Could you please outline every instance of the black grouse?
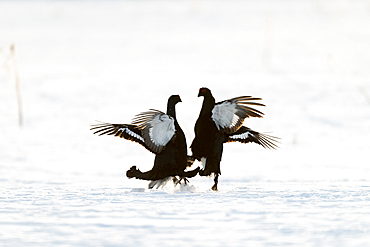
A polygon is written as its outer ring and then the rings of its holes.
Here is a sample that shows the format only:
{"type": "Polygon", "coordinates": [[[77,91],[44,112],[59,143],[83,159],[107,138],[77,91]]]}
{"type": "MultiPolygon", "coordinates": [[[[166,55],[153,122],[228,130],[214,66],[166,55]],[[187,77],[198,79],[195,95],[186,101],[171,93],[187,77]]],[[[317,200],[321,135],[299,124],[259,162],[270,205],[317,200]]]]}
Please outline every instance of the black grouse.
{"type": "Polygon", "coordinates": [[[126,174],[128,178],[135,178],[151,181],[148,186],[150,188],[163,186],[172,178],[176,184],[184,180],[186,184],[188,178],[196,176],[200,168],[190,171],[184,171],[187,167],[193,165],[190,160],[188,164],[187,147],[185,136],[176,119],[175,106],[178,102],[181,102],[179,95],[173,95],[168,99],[167,110],[167,114],[157,110],[150,110],[136,115],[131,124],[115,124],[105,123],[93,125],[91,130],[95,130],[94,134],[104,135],[104,134],[117,136],[139,143],[148,150],[156,154],[153,168],[150,171],[142,172],[134,166],[129,169],[126,174]],[[181,179],[176,179],[177,175],[181,179]]]}
{"type": "Polygon", "coordinates": [[[230,142],[239,142],[244,143],[253,142],[263,146],[265,148],[269,148],[276,149],[276,143],[278,138],[263,134],[252,130],[242,125],[245,118],[252,117],[262,117],[263,113],[247,105],[263,106],[265,105],[253,101],[262,99],[249,96],[243,96],[234,98],[216,103],[214,98],[208,88],[200,88],[198,97],[203,96],[204,98],[201,111],[195,125],[195,137],[191,145],[192,154],[193,158],[202,162],[203,170],[199,171],[199,175],[206,176],[214,175],[214,183],[212,190],[217,191],[218,178],[221,173],[220,169],[220,165],[223,149],[223,144],[230,142]]]}

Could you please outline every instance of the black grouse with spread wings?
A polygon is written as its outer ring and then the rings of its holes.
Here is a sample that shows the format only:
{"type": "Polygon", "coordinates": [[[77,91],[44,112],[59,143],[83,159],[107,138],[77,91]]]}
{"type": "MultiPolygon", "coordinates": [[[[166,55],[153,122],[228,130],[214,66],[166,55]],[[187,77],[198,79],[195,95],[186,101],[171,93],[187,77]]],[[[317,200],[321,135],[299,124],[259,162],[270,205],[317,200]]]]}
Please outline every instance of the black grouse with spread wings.
{"type": "Polygon", "coordinates": [[[252,130],[242,125],[245,119],[249,117],[262,117],[263,113],[249,106],[265,106],[254,101],[262,99],[249,96],[242,96],[216,103],[214,98],[208,88],[200,88],[198,97],[203,96],[204,98],[201,111],[195,125],[195,137],[191,146],[192,154],[194,158],[202,162],[204,169],[198,173],[202,176],[207,176],[214,174],[214,184],[211,190],[217,190],[218,177],[221,173],[220,169],[220,165],[223,149],[223,144],[230,142],[238,142],[245,143],[254,142],[266,148],[276,149],[276,143],[278,138],[263,134],[252,130]]]}
{"type": "Polygon", "coordinates": [[[91,130],[95,130],[94,134],[105,135],[112,135],[136,142],[140,144],[156,155],[153,168],[150,171],[142,172],[134,166],[129,169],[126,174],[129,178],[136,178],[150,181],[148,188],[163,186],[172,178],[176,181],[175,176],[180,176],[180,181],[184,179],[195,176],[198,172],[199,168],[192,171],[184,171],[192,162],[188,163],[187,148],[186,140],[183,132],[176,119],[175,105],[182,100],[178,95],[173,95],[168,99],[167,110],[166,114],[157,110],[151,110],[139,114],[133,119],[132,124],[116,124],[104,123],[93,125],[91,130]]]}

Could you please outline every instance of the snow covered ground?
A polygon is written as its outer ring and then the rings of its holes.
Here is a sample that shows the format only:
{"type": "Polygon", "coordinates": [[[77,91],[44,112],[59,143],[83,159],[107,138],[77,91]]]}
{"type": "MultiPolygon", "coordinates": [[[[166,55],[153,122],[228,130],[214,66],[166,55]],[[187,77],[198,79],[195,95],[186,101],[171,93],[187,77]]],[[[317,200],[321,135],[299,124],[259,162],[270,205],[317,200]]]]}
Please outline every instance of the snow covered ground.
{"type": "Polygon", "coordinates": [[[0,1],[0,246],[7,246],[244,246],[370,246],[370,3],[365,0],[312,0],[210,1],[206,0],[162,1],[81,1],[0,1]],[[177,105],[178,119],[190,144],[194,136],[193,127],[200,110],[202,98],[197,98],[198,88],[208,86],[218,101],[246,94],[263,98],[265,118],[246,120],[245,125],[253,129],[282,138],[278,151],[265,150],[258,145],[233,143],[225,145],[218,193],[211,191],[212,179],[197,177],[190,180],[190,185],[175,188],[170,184],[159,190],[146,190],[147,182],[127,179],[125,173],[133,164],[146,171],[152,167],[154,156],[137,144],[111,136],[97,137],[88,128],[96,120],[117,123],[129,123],[134,115],[152,108],[165,111],[168,96],[179,93],[183,102],[177,105]],[[10,45],[14,43],[20,73],[24,120],[23,128],[18,126],[17,99],[14,81],[14,64],[10,55],[10,45]]]}

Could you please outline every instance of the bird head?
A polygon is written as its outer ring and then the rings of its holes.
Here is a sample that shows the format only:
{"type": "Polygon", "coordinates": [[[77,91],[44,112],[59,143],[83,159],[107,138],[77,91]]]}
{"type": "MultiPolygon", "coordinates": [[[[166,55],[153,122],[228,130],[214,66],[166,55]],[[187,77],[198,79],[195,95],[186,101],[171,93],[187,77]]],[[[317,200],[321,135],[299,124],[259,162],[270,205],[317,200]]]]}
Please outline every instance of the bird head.
{"type": "Polygon", "coordinates": [[[179,95],[174,95],[170,96],[170,97],[168,101],[174,104],[177,104],[178,102],[182,102],[182,101],[179,95]]]}
{"type": "Polygon", "coordinates": [[[199,89],[198,97],[203,96],[207,95],[205,94],[209,94],[212,92],[207,88],[203,87],[199,89]]]}

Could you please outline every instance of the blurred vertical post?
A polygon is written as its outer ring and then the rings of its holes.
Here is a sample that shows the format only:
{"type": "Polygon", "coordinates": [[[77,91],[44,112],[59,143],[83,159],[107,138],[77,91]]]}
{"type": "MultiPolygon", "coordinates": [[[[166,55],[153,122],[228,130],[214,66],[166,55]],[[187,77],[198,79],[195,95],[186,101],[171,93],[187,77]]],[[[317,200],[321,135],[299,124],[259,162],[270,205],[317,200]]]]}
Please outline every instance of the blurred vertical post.
{"type": "Polygon", "coordinates": [[[18,110],[19,126],[22,127],[23,125],[23,117],[22,100],[20,88],[20,79],[18,63],[16,55],[15,46],[14,44],[11,44],[10,48],[11,56],[14,68],[14,73],[16,92],[18,104],[18,110]]]}

